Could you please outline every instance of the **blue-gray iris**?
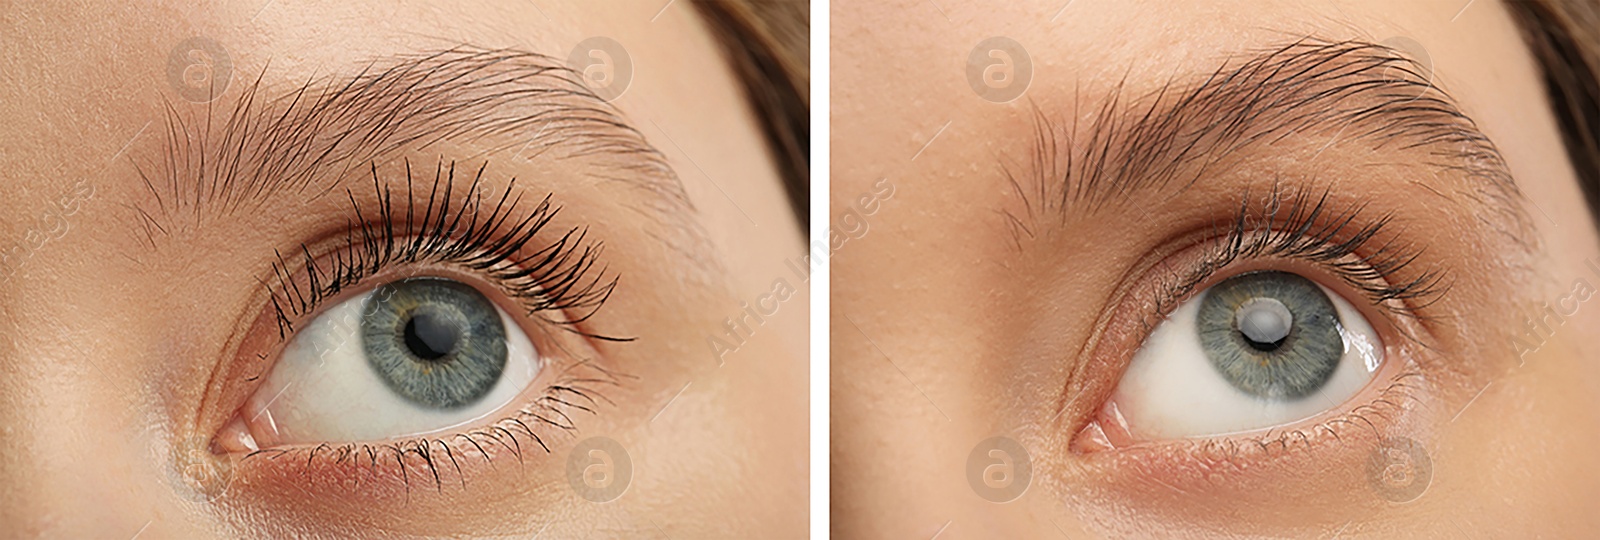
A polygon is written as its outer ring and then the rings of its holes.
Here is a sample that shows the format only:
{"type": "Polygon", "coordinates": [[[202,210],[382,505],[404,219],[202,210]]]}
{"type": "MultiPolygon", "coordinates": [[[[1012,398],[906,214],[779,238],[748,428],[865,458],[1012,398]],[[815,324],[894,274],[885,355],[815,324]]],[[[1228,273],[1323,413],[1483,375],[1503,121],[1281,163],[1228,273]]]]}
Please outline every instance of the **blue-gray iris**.
{"type": "Polygon", "coordinates": [[[1214,368],[1234,387],[1256,397],[1272,400],[1291,400],[1305,397],[1324,386],[1337,368],[1344,351],[1343,340],[1339,332],[1340,323],[1334,304],[1316,284],[1303,277],[1285,272],[1265,271],[1243,274],[1219,283],[1204,294],[1196,319],[1201,346],[1214,368]]]}
{"type": "Polygon", "coordinates": [[[364,351],[370,366],[393,391],[413,403],[439,409],[453,409],[476,403],[492,390],[504,370],[507,358],[507,346],[504,325],[494,305],[474,288],[455,281],[437,278],[418,278],[398,281],[381,286],[366,300],[362,325],[364,351]]]}

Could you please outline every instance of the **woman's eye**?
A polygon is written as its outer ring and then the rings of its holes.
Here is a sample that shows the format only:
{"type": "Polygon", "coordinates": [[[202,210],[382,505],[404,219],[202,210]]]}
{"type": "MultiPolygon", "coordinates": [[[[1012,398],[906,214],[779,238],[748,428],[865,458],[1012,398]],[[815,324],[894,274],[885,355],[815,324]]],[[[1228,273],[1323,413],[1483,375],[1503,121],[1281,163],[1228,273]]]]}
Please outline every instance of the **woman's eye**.
{"type": "Polygon", "coordinates": [[[373,441],[439,431],[478,420],[508,404],[533,381],[540,367],[540,356],[519,326],[489,299],[468,284],[441,278],[414,278],[392,282],[339,304],[317,317],[293,337],[263,383],[247,403],[241,420],[253,441],[242,446],[268,447],[277,444],[373,441]]]}
{"type": "Polygon", "coordinates": [[[1168,319],[1159,324],[1140,348],[1105,409],[1133,440],[1151,440],[1218,435],[1279,426],[1311,417],[1343,404],[1368,384],[1383,359],[1383,348],[1371,325],[1348,302],[1307,278],[1287,272],[1265,271],[1240,274],[1210,287],[1176,309],[1168,319]]]}

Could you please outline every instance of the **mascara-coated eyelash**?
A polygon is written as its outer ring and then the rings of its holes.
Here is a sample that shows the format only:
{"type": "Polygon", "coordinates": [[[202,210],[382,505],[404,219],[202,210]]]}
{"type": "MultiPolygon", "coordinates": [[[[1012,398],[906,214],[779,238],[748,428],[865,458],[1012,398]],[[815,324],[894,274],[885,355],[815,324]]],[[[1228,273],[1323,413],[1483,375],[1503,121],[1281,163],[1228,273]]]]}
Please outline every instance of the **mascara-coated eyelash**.
{"type": "MultiPolygon", "coordinates": [[[[1162,278],[1156,300],[1155,316],[1165,316],[1182,300],[1191,296],[1195,288],[1238,260],[1273,257],[1304,261],[1325,268],[1337,278],[1364,295],[1371,304],[1390,314],[1421,318],[1417,311],[1439,300],[1449,289],[1444,272],[1433,268],[1424,269],[1409,279],[1399,280],[1395,278],[1415,264],[1421,255],[1419,248],[1382,237],[1386,228],[1392,225],[1392,216],[1385,215],[1359,225],[1365,205],[1359,204],[1335,209],[1326,190],[1314,199],[1303,191],[1287,195],[1275,185],[1264,199],[1259,215],[1252,215],[1249,192],[1243,196],[1237,214],[1226,231],[1212,234],[1204,253],[1188,270],[1162,278]]],[[[1144,330],[1149,330],[1150,322],[1147,318],[1144,330]]]]}
{"type": "Polygon", "coordinates": [[[293,266],[279,254],[273,266],[272,301],[281,340],[293,334],[293,321],[315,311],[322,302],[388,268],[431,263],[458,266],[483,276],[521,306],[525,313],[594,339],[625,342],[630,339],[586,333],[576,327],[593,316],[614,290],[618,279],[599,263],[603,242],[589,241],[587,227],[576,226],[529,254],[525,251],[560,211],[547,194],[522,220],[511,221],[522,200],[521,194],[512,197],[514,179],[485,216],[479,189],[486,164],[480,166],[465,194],[454,191],[455,164],[438,165],[424,205],[419,208],[410,162],[406,161],[406,194],[397,207],[390,190],[379,179],[375,163],[371,173],[378,208],[375,214],[365,210],[351,191],[346,191],[357,222],[347,224],[346,236],[325,262],[314,255],[308,245],[302,244],[303,261],[293,266]],[[303,290],[290,269],[301,266],[307,285],[303,290]]]}

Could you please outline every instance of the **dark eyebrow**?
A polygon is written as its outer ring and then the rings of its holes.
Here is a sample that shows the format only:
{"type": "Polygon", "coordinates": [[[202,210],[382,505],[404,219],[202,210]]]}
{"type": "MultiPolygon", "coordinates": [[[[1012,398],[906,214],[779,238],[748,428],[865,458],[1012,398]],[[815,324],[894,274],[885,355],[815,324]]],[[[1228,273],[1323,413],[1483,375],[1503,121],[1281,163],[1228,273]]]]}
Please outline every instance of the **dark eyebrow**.
{"type": "Polygon", "coordinates": [[[581,76],[553,57],[530,52],[459,47],[431,53],[396,56],[375,61],[354,77],[314,77],[293,90],[271,98],[262,96],[267,89],[260,75],[229,107],[207,104],[202,119],[168,102],[163,162],[137,167],[145,186],[156,196],[155,208],[136,208],[147,232],[167,230],[159,218],[179,212],[223,216],[253,212],[280,193],[291,191],[320,196],[407,149],[420,149],[440,141],[477,144],[485,154],[510,150],[525,158],[586,159],[586,174],[651,193],[657,201],[646,212],[679,215],[693,211],[683,187],[661,153],[621,117],[617,110],[582,84],[581,76]]]}
{"type": "Polygon", "coordinates": [[[1385,46],[1359,41],[1330,41],[1306,38],[1260,52],[1242,62],[1228,61],[1204,78],[1188,84],[1170,82],[1149,96],[1132,104],[1122,101],[1120,84],[1099,108],[1085,135],[1077,138],[1077,126],[1054,122],[1036,107],[1034,139],[1026,175],[1005,167],[1006,176],[1024,205],[1022,211],[1005,211],[1009,226],[1016,237],[1032,237],[1040,228],[1040,217],[1095,210],[1110,203],[1171,190],[1180,191],[1219,171],[1229,157],[1254,147],[1277,143],[1298,135],[1330,135],[1328,145],[1366,143],[1373,150],[1411,153],[1419,164],[1466,177],[1453,193],[1482,203],[1486,212],[1500,213],[1506,225],[1495,225],[1503,233],[1523,237],[1532,225],[1510,172],[1495,146],[1414,61],[1385,46]]]}

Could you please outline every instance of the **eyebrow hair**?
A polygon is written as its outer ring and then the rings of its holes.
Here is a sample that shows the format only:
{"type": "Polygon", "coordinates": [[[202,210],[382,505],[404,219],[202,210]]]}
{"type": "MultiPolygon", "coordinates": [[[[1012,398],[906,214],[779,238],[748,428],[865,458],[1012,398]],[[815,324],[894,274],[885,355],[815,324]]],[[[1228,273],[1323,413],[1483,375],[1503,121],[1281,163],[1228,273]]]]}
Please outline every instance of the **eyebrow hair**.
{"type": "Polygon", "coordinates": [[[1073,138],[1078,126],[1057,124],[1035,106],[1033,144],[1024,180],[1033,181],[1028,190],[1010,166],[1002,166],[1024,209],[1002,212],[1015,239],[1032,238],[1040,229],[1043,216],[1062,217],[1077,211],[1091,212],[1108,204],[1175,188],[1179,192],[1217,171],[1222,161],[1258,145],[1270,145],[1297,135],[1332,135],[1324,150],[1337,143],[1369,142],[1371,148],[1424,153],[1421,164],[1460,174],[1467,180],[1454,191],[1498,213],[1511,226],[1494,228],[1521,240],[1532,228],[1530,217],[1518,202],[1523,198],[1497,148],[1430,78],[1423,67],[1389,47],[1355,40],[1329,41],[1310,37],[1258,53],[1242,63],[1228,61],[1198,82],[1185,85],[1168,82],[1139,105],[1124,103],[1120,83],[1098,110],[1080,145],[1073,138]]]}
{"type": "Polygon", "coordinates": [[[255,211],[278,194],[291,191],[321,196],[405,149],[420,149],[441,141],[481,144],[486,154],[513,149],[529,158],[586,159],[586,174],[655,195],[645,214],[678,215],[694,211],[685,189],[663,156],[609,104],[583,85],[581,76],[555,58],[530,52],[459,47],[431,53],[406,55],[376,60],[352,78],[313,77],[295,90],[270,99],[262,97],[264,70],[221,117],[214,117],[216,102],[206,106],[204,119],[191,123],[169,100],[166,104],[165,156],[150,172],[134,163],[147,189],[155,196],[156,208],[136,207],[148,238],[168,231],[160,219],[181,212],[225,216],[255,211]]]}

